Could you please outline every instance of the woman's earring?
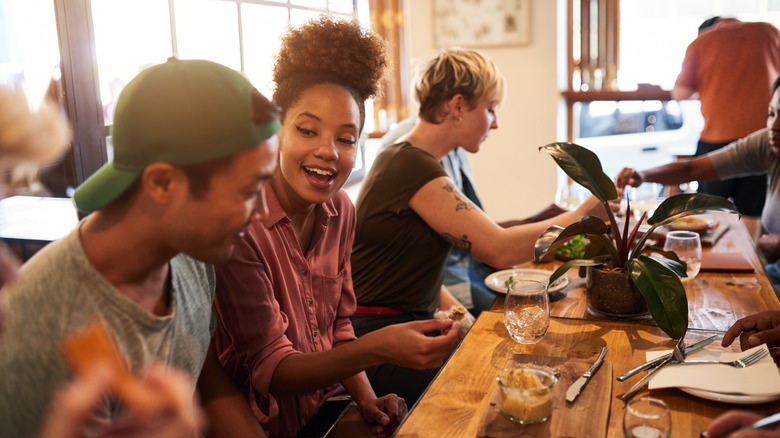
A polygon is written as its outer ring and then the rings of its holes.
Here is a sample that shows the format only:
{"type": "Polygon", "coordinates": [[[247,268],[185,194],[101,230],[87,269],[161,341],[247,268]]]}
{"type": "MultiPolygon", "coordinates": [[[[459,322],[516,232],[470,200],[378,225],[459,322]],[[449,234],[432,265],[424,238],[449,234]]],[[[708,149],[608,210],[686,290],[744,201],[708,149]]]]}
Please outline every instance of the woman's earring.
{"type": "Polygon", "coordinates": [[[458,116],[457,118],[453,117],[453,122],[456,128],[460,128],[462,125],[462,116],[458,116]]]}

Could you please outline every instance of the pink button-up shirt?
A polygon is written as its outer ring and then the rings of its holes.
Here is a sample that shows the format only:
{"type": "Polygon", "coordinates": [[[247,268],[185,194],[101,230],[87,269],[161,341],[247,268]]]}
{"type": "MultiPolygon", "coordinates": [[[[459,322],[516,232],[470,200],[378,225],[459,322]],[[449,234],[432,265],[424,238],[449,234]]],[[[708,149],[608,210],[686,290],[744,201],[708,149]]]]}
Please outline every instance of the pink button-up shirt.
{"type": "Polygon", "coordinates": [[[309,251],[304,254],[295,236],[290,220],[280,206],[271,185],[265,189],[270,215],[261,223],[252,224],[242,242],[238,244],[230,261],[216,266],[217,285],[214,310],[218,324],[214,339],[222,366],[244,392],[256,417],[268,434],[275,437],[292,436],[317,410],[322,400],[334,390],[325,388],[302,394],[274,394],[270,392],[271,381],[277,365],[286,357],[294,354],[330,350],[335,343],[356,338],[349,317],[354,311],[356,303],[351,278],[350,254],[354,235],[355,217],[354,207],[345,192],[341,191],[330,200],[316,207],[316,217],[309,251]]]}

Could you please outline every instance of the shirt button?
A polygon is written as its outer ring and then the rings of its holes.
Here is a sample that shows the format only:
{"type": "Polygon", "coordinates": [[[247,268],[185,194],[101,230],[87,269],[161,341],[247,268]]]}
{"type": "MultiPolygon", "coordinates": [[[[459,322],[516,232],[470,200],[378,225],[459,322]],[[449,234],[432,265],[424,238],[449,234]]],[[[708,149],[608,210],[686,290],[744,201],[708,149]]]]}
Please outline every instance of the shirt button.
{"type": "Polygon", "coordinates": [[[313,334],[314,337],[317,337],[318,333],[317,331],[314,331],[313,334]]]}
{"type": "Polygon", "coordinates": [[[308,276],[309,272],[308,270],[303,270],[302,273],[303,276],[308,276]]]}
{"type": "Polygon", "coordinates": [[[310,307],[313,306],[313,300],[310,299],[308,303],[308,304],[310,307]]]}

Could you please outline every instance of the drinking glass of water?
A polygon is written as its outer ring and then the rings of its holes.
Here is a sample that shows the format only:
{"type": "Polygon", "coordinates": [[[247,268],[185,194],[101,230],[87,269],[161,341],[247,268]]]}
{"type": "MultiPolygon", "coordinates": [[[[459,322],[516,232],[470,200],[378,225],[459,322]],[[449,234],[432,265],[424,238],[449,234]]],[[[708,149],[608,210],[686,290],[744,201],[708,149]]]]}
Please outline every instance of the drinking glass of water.
{"type": "Polygon", "coordinates": [[[687,265],[687,277],[682,278],[683,281],[695,278],[699,271],[701,266],[702,252],[699,233],[688,231],[672,231],[667,233],[664,245],[664,250],[676,253],[680,260],[684,261],[687,265]]]}
{"type": "Polygon", "coordinates": [[[504,322],[510,336],[514,341],[523,344],[534,344],[540,341],[547,332],[550,321],[550,304],[546,284],[537,281],[527,280],[515,280],[508,288],[504,308],[504,322]]]}
{"type": "Polygon", "coordinates": [[[627,404],[623,420],[623,427],[625,438],[669,438],[671,430],[671,418],[668,405],[663,401],[659,399],[648,397],[634,398],[627,404]]]}

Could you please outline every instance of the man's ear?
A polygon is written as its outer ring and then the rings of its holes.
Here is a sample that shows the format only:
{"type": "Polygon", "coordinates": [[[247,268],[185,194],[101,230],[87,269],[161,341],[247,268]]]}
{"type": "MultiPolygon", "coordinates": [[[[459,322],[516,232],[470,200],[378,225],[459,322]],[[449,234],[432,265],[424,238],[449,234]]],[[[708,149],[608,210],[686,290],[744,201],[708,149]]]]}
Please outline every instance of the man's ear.
{"type": "Polygon", "coordinates": [[[168,204],[182,189],[186,191],[186,179],[181,170],[177,167],[168,163],[158,162],[149,165],[145,168],[141,176],[141,183],[143,191],[155,202],[159,204],[168,204]]]}

